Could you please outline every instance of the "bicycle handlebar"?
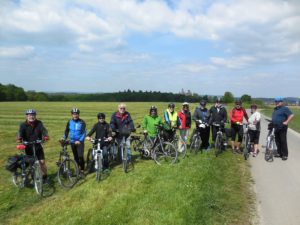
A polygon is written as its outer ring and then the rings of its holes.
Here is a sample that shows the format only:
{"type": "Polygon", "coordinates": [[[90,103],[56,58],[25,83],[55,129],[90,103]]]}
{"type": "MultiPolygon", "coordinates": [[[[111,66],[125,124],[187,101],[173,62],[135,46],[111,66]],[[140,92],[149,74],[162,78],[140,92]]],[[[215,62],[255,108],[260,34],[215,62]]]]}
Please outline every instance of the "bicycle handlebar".
{"type": "Polygon", "coordinates": [[[43,140],[37,140],[29,142],[27,141],[23,141],[21,142],[25,145],[29,145],[40,144],[44,142],[43,140]]]}

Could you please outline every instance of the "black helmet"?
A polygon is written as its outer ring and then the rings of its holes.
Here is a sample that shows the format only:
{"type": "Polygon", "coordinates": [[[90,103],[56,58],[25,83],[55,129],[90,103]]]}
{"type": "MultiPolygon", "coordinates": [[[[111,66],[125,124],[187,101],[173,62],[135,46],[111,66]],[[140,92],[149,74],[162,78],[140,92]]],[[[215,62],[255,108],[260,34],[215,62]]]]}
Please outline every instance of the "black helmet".
{"type": "Polygon", "coordinates": [[[77,108],[72,108],[71,113],[72,114],[80,114],[80,110],[77,108]]]}
{"type": "Polygon", "coordinates": [[[156,106],[151,106],[149,111],[150,115],[153,110],[156,114],[157,113],[157,109],[156,106]]]}
{"type": "Polygon", "coordinates": [[[206,101],[205,100],[201,100],[200,103],[200,105],[204,107],[205,105],[206,107],[206,101]]]}
{"type": "Polygon", "coordinates": [[[215,103],[221,103],[221,98],[219,97],[217,97],[215,103]]]}
{"type": "Polygon", "coordinates": [[[169,103],[168,106],[170,108],[175,108],[175,104],[173,103],[169,103]]]}
{"type": "Polygon", "coordinates": [[[26,109],[25,115],[31,114],[36,115],[36,110],[34,109],[28,109],[27,111],[26,109]]]}
{"type": "Polygon", "coordinates": [[[105,119],[105,114],[103,113],[98,113],[97,116],[98,119],[102,118],[100,119],[105,119]]]}
{"type": "Polygon", "coordinates": [[[257,109],[257,106],[254,102],[251,106],[251,108],[257,109]]]}
{"type": "Polygon", "coordinates": [[[235,102],[236,105],[242,105],[242,103],[240,99],[237,99],[235,102]]]}

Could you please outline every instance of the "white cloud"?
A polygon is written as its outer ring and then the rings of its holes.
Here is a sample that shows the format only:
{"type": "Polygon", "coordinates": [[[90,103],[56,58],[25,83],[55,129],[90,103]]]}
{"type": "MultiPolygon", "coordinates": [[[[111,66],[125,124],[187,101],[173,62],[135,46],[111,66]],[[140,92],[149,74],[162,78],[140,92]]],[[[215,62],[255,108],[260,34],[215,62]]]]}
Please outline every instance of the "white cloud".
{"type": "Polygon", "coordinates": [[[7,58],[22,58],[27,57],[33,54],[35,49],[31,46],[17,46],[15,47],[0,47],[0,57],[7,58]]]}
{"type": "Polygon", "coordinates": [[[247,67],[256,62],[256,60],[254,57],[248,56],[240,56],[242,57],[225,58],[215,57],[211,57],[211,60],[213,64],[217,66],[226,67],[230,69],[241,69],[247,67]]]}

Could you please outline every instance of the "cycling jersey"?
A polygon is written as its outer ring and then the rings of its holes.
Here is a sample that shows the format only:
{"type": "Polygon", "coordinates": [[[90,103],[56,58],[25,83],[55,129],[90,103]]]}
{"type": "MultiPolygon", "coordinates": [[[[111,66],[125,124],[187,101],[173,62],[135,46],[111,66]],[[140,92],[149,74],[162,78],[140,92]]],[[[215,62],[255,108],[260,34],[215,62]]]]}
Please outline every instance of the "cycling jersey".
{"type": "Polygon", "coordinates": [[[201,120],[204,123],[208,123],[209,121],[210,113],[206,108],[202,109],[199,107],[197,107],[194,112],[193,116],[193,120],[196,121],[197,124],[197,120],[201,120]]]}
{"type": "Polygon", "coordinates": [[[84,142],[84,141],[86,134],[86,126],[85,122],[81,119],[76,120],[72,119],[70,120],[69,120],[66,126],[64,138],[66,139],[70,132],[70,141],[71,143],[75,143],[77,141],[84,142]]]}
{"type": "Polygon", "coordinates": [[[243,123],[243,119],[245,116],[245,118],[248,122],[248,116],[245,109],[242,107],[238,109],[236,108],[234,108],[234,109],[230,111],[230,117],[231,123],[235,123],[234,124],[238,123],[242,124],[243,123]]]}
{"type": "Polygon", "coordinates": [[[112,136],[111,131],[111,129],[108,123],[106,122],[102,122],[104,123],[97,122],[90,131],[87,135],[89,137],[93,135],[93,133],[97,132],[96,133],[95,138],[97,139],[101,139],[105,138],[110,137],[112,136]]]}

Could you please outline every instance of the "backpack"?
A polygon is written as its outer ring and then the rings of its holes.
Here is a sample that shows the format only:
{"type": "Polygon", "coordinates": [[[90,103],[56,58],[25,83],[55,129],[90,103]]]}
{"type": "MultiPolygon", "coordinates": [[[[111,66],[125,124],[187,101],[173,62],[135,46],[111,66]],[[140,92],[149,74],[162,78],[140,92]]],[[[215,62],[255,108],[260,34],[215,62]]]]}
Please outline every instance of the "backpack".
{"type": "Polygon", "coordinates": [[[19,162],[20,158],[18,155],[16,155],[8,157],[5,167],[5,169],[11,172],[15,172],[19,166],[19,162]]]}

